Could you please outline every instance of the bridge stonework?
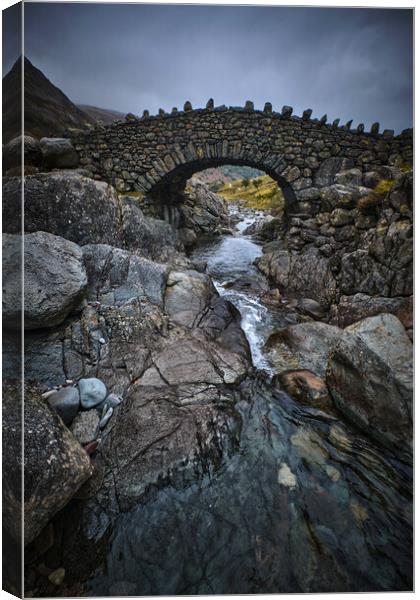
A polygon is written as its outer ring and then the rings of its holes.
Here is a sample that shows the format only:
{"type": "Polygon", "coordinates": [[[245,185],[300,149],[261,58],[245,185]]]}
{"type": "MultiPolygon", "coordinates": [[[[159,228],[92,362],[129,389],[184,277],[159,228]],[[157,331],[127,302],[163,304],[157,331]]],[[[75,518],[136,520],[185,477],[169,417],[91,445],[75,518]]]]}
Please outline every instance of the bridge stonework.
{"type": "Polygon", "coordinates": [[[158,116],[149,116],[146,110],[142,119],[128,114],[126,120],[72,133],[71,138],[80,158],[80,163],[91,171],[96,179],[104,180],[114,185],[120,192],[139,191],[151,196],[160,197],[183,190],[187,180],[197,171],[225,164],[247,165],[262,170],[276,180],[283,190],[287,209],[292,213],[300,197],[307,196],[310,188],[317,188],[333,183],[326,181],[332,162],[338,162],[340,168],[358,167],[365,173],[398,157],[402,162],[411,163],[413,153],[413,138],[411,128],[394,137],[392,131],[378,132],[379,124],[375,123],[370,132],[364,132],[363,124],[352,130],[350,122],[340,128],[338,119],[329,125],[325,116],[318,120],[311,118],[311,110],[304,111],[302,118],[293,116],[291,107],[284,107],[281,113],[273,112],[268,102],[263,111],[254,110],[252,102],[247,102],[244,108],[222,106],[215,109],[210,100],[207,109],[192,110],[190,103],[186,103],[183,111],[174,111],[170,114],[160,111],[158,116]]]}

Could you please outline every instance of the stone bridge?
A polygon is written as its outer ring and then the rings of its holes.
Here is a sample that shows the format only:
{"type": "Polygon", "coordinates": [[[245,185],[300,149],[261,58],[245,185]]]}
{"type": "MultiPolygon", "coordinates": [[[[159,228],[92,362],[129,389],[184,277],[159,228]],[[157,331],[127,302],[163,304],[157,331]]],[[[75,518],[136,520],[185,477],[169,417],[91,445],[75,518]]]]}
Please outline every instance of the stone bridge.
{"type": "Polygon", "coordinates": [[[339,170],[356,166],[367,172],[397,157],[408,163],[412,162],[413,144],[412,130],[406,130],[396,137],[391,129],[379,133],[379,123],[374,123],[367,133],[361,123],[353,130],[351,121],[340,127],[338,118],[329,124],[326,115],[319,119],[312,118],[312,109],[305,110],[301,117],[294,116],[292,107],[285,106],[280,113],[273,111],[270,102],[261,110],[255,110],[252,102],[247,101],[244,107],[214,107],[213,100],[209,100],[205,109],[193,110],[190,102],[186,102],[182,112],[174,108],[170,114],[160,110],[158,115],[152,116],[145,110],[141,119],[129,113],[124,121],[118,121],[106,126],[100,125],[88,130],[73,132],[71,138],[80,158],[81,165],[89,169],[95,178],[112,183],[120,192],[140,191],[153,198],[169,201],[184,189],[186,182],[194,173],[207,168],[228,164],[249,166],[262,170],[272,177],[284,191],[286,212],[298,212],[299,197],[308,197],[308,190],[331,184],[333,175],[339,170]]]}

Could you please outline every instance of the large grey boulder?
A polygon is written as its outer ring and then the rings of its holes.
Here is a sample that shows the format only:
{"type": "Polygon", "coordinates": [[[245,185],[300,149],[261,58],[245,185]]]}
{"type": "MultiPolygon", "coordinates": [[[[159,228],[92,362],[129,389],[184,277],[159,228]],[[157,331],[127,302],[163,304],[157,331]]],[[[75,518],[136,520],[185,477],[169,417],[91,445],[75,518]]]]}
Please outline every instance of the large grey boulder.
{"type": "MultiPolygon", "coordinates": [[[[89,457],[65,426],[59,417],[40,396],[36,389],[27,387],[25,391],[24,416],[25,445],[24,452],[24,541],[25,545],[35,539],[52,517],[67,504],[79,488],[92,474],[92,468],[89,457]]],[[[20,479],[21,455],[17,450],[20,442],[19,429],[15,425],[20,422],[21,412],[15,388],[6,384],[3,390],[3,434],[6,442],[3,447],[6,451],[7,471],[4,476],[3,488],[7,496],[7,508],[5,520],[5,526],[14,539],[20,539],[20,513],[14,513],[20,502],[20,496],[16,498],[19,488],[15,480],[20,479]]]]}
{"type": "Polygon", "coordinates": [[[379,355],[388,365],[395,375],[400,381],[402,385],[406,386],[411,394],[413,386],[413,345],[406,333],[404,326],[396,316],[391,314],[383,314],[370,317],[346,327],[346,332],[351,332],[358,335],[372,351],[379,355]]]}
{"type": "MultiPolygon", "coordinates": [[[[106,183],[97,181],[73,172],[59,171],[51,173],[42,173],[24,178],[25,194],[25,232],[45,231],[55,234],[81,245],[89,243],[108,243],[118,246],[123,245],[119,218],[120,214],[118,196],[114,188],[106,183]]],[[[20,205],[20,177],[6,179],[3,188],[3,227],[9,233],[18,233],[21,224],[17,219],[17,211],[20,205]]]]}
{"type": "Polygon", "coordinates": [[[40,145],[43,161],[47,168],[76,168],[79,164],[79,157],[70,140],[65,138],[49,138],[45,137],[40,139],[40,145]]]}
{"type": "Polygon", "coordinates": [[[310,322],[289,326],[271,335],[266,342],[265,348],[268,352],[268,359],[278,374],[290,370],[309,370],[320,377],[324,378],[330,351],[343,334],[342,330],[337,327],[320,322],[310,322]]]}
{"type": "MultiPolygon", "coordinates": [[[[25,270],[24,291],[24,309],[25,329],[35,329],[55,326],[61,323],[66,317],[82,301],[87,285],[87,278],[81,249],[76,244],[57,236],[42,231],[24,236],[24,266],[25,270]]],[[[4,275],[3,316],[6,326],[10,328],[20,328],[21,316],[21,308],[20,279],[21,275],[20,252],[21,236],[3,234],[3,263],[6,267],[4,275]]]]}
{"type": "Polygon", "coordinates": [[[336,281],[331,269],[330,260],[322,255],[317,247],[311,246],[301,254],[293,254],[289,251],[282,248],[282,244],[280,242],[277,247],[268,249],[263,256],[256,259],[255,264],[263,273],[274,281],[280,288],[298,292],[306,297],[318,301],[322,307],[328,307],[336,297],[336,281]]]}
{"type": "Polygon", "coordinates": [[[106,305],[122,304],[132,299],[143,298],[157,305],[163,305],[164,294],[169,267],[164,264],[160,264],[128,251],[104,244],[90,244],[83,247],[84,259],[88,276],[88,297],[93,300],[97,299],[106,305]]]}
{"type": "Polygon", "coordinates": [[[225,228],[229,226],[229,215],[227,203],[222,197],[210,191],[204,184],[198,183],[192,185],[190,191],[186,193],[184,202],[180,205],[181,223],[182,227],[194,230],[197,234],[210,233],[219,233],[225,228]]]}
{"type": "Polygon", "coordinates": [[[21,167],[22,163],[22,144],[23,146],[23,152],[24,166],[40,166],[42,159],[40,143],[37,139],[26,135],[14,138],[3,147],[3,167],[6,171],[15,167],[21,167]]]}
{"type": "Polygon", "coordinates": [[[412,345],[401,322],[393,315],[384,314],[365,319],[348,327],[330,354],[326,377],[328,386],[336,406],[350,421],[386,447],[391,447],[409,458],[412,443],[413,359],[412,345]]]}
{"type": "Polygon", "coordinates": [[[145,216],[140,208],[137,204],[136,200],[128,196],[120,196],[119,199],[121,207],[121,235],[124,243],[124,247],[134,250],[139,250],[142,255],[153,260],[157,260],[163,262],[171,259],[177,246],[177,235],[175,229],[167,222],[163,220],[145,216]]]}
{"type": "Polygon", "coordinates": [[[257,238],[263,241],[270,241],[278,239],[284,230],[285,226],[284,219],[270,215],[268,215],[262,219],[258,220],[249,226],[243,231],[244,235],[253,235],[257,238]]]}
{"type": "Polygon", "coordinates": [[[167,280],[167,285],[165,293],[164,310],[170,317],[172,321],[190,328],[197,324],[200,317],[209,304],[211,298],[216,292],[211,280],[208,275],[191,270],[187,271],[171,271],[167,280]]]}
{"type": "Polygon", "coordinates": [[[235,446],[239,432],[240,419],[227,392],[220,391],[213,385],[207,383],[176,388],[168,387],[132,387],[125,401],[124,411],[119,414],[109,434],[103,441],[101,452],[109,468],[97,498],[105,506],[114,506],[116,511],[133,508],[152,484],[167,480],[168,474],[175,474],[177,482],[191,482],[191,476],[196,477],[198,473],[209,469],[235,446]]]}

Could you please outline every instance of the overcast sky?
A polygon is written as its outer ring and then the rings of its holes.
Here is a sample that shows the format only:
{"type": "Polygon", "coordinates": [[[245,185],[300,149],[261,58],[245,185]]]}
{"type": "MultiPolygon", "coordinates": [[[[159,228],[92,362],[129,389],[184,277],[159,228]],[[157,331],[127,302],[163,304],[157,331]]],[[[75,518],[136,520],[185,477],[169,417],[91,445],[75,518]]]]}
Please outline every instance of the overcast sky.
{"type": "MultiPolygon", "coordinates": [[[[267,101],[272,102],[275,111],[286,104],[292,106],[299,116],[305,108],[313,108],[315,118],[327,113],[330,121],[341,117],[341,124],[353,118],[355,125],[363,121],[368,128],[375,121],[380,121],[381,127],[399,130],[412,126],[413,63],[412,14],[411,10],[304,8],[130,5],[25,3],[25,53],[34,64],[75,102],[140,114],[145,108],[154,113],[161,107],[168,111],[174,106],[181,108],[188,98],[195,107],[203,107],[210,96],[216,104],[241,105],[250,98],[258,109],[267,101]]],[[[6,67],[16,59],[11,49],[6,67]]]]}

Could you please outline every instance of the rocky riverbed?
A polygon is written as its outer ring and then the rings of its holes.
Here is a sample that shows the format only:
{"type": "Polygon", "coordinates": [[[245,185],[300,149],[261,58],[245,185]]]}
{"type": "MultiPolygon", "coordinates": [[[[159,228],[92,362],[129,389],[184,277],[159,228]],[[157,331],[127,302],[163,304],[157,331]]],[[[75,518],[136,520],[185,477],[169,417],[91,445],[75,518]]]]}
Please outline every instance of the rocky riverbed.
{"type": "MultiPolygon", "coordinates": [[[[348,245],[337,239],[338,271],[328,257],[316,264],[317,243],[296,244],[296,232],[285,231],[285,222],[236,205],[228,210],[224,201],[201,185],[192,187],[183,205],[166,209],[169,224],[131,196],[118,195],[112,187],[72,170],[26,176],[25,313],[26,434],[25,539],[26,544],[25,587],[29,596],[60,596],[412,590],[412,353],[409,292],[390,276],[397,266],[411,273],[406,243],[410,212],[400,209],[409,193],[403,179],[373,221],[376,236],[367,228],[348,245]],[[365,281],[379,283],[377,271],[389,279],[388,296],[375,297],[372,286],[346,297],[343,271],[349,252],[360,253],[369,239],[375,248],[365,281]],[[384,249],[392,249],[392,257],[385,270],[378,240],[379,235],[384,249]],[[318,273],[311,288],[305,280],[316,266],[318,273]]],[[[12,176],[4,181],[5,196],[3,253],[8,283],[3,310],[6,317],[4,374],[7,382],[4,407],[6,448],[18,441],[19,405],[16,401],[17,358],[19,354],[19,282],[13,276],[21,247],[15,221],[20,181],[12,176]]],[[[11,538],[19,538],[14,510],[18,504],[18,483],[7,478],[6,528],[11,538]]],[[[343,236],[332,217],[322,237],[343,236]]],[[[303,240],[310,215],[297,230],[303,240]]],[[[348,208],[353,225],[357,229],[356,208],[348,208]]],[[[10,451],[6,457],[12,467],[19,458],[10,451]]]]}

